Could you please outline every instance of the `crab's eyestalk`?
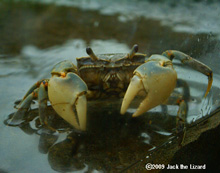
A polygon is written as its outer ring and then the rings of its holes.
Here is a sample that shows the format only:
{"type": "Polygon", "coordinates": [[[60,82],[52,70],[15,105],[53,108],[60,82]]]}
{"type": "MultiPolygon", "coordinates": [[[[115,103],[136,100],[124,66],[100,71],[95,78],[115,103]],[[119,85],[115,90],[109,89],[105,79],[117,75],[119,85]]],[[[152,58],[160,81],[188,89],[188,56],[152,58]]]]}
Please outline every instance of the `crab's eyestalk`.
{"type": "Polygon", "coordinates": [[[89,56],[90,56],[93,61],[97,61],[98,59],[98,57],[94,54],[93,50],[89,47],[85,49],[87,50],[86,51],[89,56]]]}
{"type": "Polygon", "coordinates": [[[129,59],[132,59],[134,57],[135,53],[139,52],[138,51],[138,45],[136,43],[132,48],[129,54],[129,59]]]}

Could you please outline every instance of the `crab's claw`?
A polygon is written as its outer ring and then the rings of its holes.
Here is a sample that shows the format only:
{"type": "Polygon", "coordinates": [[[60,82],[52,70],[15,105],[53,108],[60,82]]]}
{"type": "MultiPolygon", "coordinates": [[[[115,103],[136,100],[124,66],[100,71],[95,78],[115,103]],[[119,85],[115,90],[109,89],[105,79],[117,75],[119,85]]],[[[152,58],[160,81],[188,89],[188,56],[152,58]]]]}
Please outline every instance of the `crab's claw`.
{"type": "Polygon", "coordinates": [[[139,95],[140,91],[145,91],[146,95],[144,99],[140,104],[138,108],[134,114],[131,116],[135,117],[138,116],[154,107],[163,103],[170,95],[174,89],[176,85],[177,76],[176,72],[173,68],[172,63],[170,60],[163,56],[159,55],[152,55],[146,62],[140,66],[134,71],[134,75],[129,85],[124,97],[121,108],[121,114],[124,114],[128,108],[135,96],[139,95]]]}
{"type": "Polygon", "coordinates": [[[48,95],[52,106],[57,113],[65,120],[79,130],[86,130],[87,102],[86,98],[87,86],[82,80],[79,76],[74,73],[71,72],[60,76],[58,75],[54,75],[50,80],[48,86],[48,95]]]}

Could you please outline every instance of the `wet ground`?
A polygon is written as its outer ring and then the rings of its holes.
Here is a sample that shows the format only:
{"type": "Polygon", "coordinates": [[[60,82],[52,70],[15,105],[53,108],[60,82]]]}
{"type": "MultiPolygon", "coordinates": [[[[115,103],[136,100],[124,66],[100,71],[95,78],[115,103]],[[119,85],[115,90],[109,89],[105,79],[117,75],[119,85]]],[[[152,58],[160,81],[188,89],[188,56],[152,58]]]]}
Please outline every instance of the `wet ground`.
{"type": "MultiPolygon", "coordinates": [[[[213,87],[207,98],[203,98],[207,83],[207,78],[201,74],[184,67],[179,63],[175,61],[176,68],[179,77],[188,82],[190,89],[189,112],[187,122],[190,124],[196,120],[209,116],[220,107],[220,81],[219,60],[220,43],[219,22],[215,17],[220,15],[220,4],[216,1],[199,2],[193,1],[189,3],[182,2],[178,4],[173,0],[168,3],[145,1],[122,1],[122,5],[115,1],[84,1],[80,3],[76,1],[45,1],[41,3],[21,1],[7,1],[1,0],[0,5],[0,93],[0,123],[0,139],[0,172],[53,172],[58,171],[62,172],[69,171],[99,172],[120,171],[126,169],[133,163],[146,157],[150,150],[154,149],[172,138],[172,134],[175,129],[175,118],[178,107],[174,105],[168,106],[166,113],[160,106],[139,118],[133,120],[130,115],[134,110],[130,109],[124,117],[119,114],[120,102],[110,101],[100,103],[90,103],[88,115],[89,123],[89,132],[85,134],[78,133],[55,114],[51,108],[48,109],[52,125],[63,132],[52,133],[44,129],[38,128],[39,120],[37,116],[37,104],[33,104],[30,112],[24,122],[18,127],[7,126],[3,123],[14,111],[14,101],[21,99],[32,84],[41,79],[50,77],[50,71],[57,62],[66,59],[76,62],[75,58],[87,55],[85,50],[89,45],[96,53],[109,53],[128,52],[136,42],[139,46],[139,51],[148,55],[156,53],[161,54],[164,50],[175,49],[182,51],[203,62],[213,69],[214,75],[213,87]],[[193,18],[189,18],[188,14],[192,14],[193,18]],[[97,111],[97,107],[103,108],[97,111]]],[[[204,131],[216,126],[211,123],[209,128],[204,131]]],[[[177,94],[181,91],[177,89],[177,94]]],[[[197,130],[200,135],[200,129],[197,130]]]]}

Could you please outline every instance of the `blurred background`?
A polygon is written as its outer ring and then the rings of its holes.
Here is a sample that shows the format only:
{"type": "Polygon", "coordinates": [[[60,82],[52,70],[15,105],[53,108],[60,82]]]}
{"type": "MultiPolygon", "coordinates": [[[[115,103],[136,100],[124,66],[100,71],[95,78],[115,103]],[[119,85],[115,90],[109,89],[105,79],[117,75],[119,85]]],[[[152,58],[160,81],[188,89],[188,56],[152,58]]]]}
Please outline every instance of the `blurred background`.
{"type": "MultiPolygon", "coordinates": [[[[164,50],[174,49],[179,50],[197,59],[212,68],[214,73],[213,89],[205,102],[192,103],[192,116],[189,122],[199,114],[203,116],[217,109],[220,104],[220,57],[220,1],[216,0],[180,0],[182,1],[169,0],[165,1],[161,0],[156,1],[150,0],[74,0],[0,0],[0,115],[0,121],[3,122],[9,115],[15,111],[14,106],[15,101],[22,98],[32,84],[41,79],[50,77],[50,71],[55,64],[63,60],[72,60],[75,64],[77,57],[87,56],[85,50],[90,45],[96,54],[107,53],[124,53],[129,52],[131,47],[135,44],[139,44],[139,52],[145,53],[149,56],[152,54],[161,54],[164,50]]],[[[100,166],[100,160],[108,156],[113,157],[110,151],[99,157],[94,157],[84,156],[86,152],[82,151],[80,164],[72,165],[66,171],[62,166],[58,168],[51,166],[48,162],[47,154],[43,154],[39,152],[38,145],[40,138],[38,134],[28,135],[18,128],[9,127],[1,123],[0,128],[0,153],[0,172],[27,172],[82,171],[95,172],[112,170],[103,163],[100,166]]],[[[182,77],[192,83],[192,96],[199,97],[202,99],[207,83],[207,78],[188,69],[184,71],[184,68],[180,67],[177,71],[182,73],[182,77]]],[[[113,161],[117,171],[130,165],[127,152],[129,145],[126,151],[121,151],[120,159],[108,160],[109,164],[113,161]]],[[[140,132],[137,137],[137,146],[146,147],[146,140],[150,138],[147,133],[140,132]]],[[[140,148],[141,157],[135,156],[133,160],[141,158],[144,154],[140,148]]],[[[59,135],[59,141],[65,140],[66,136],[59,135]]],[[[100,152],[97,148],[98,144],[94,144],[94,150],[100,152]]],[[[167,137],[172,132],[167,133],[162,134],[167,137]]],[[[148,149],[157,145],[152,143],[148,149]]],[[[81,150],[86,148],[84,144],[81,150]]],[[[69,164],[72,160],[65,163],[69,164]]],[[[120,149],[124,149],[121,145],[120,149]]],[[[133,151],[138,148],[133,148],[133,151]]]]}

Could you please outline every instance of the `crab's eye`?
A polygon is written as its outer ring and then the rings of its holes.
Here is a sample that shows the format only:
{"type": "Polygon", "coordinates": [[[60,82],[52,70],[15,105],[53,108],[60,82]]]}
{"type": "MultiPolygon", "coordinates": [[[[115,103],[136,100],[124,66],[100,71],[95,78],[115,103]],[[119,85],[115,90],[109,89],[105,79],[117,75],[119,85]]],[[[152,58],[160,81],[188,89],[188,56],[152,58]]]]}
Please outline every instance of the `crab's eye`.
{"type": "Polygon", "coordinates": [[[171,63],[173,62],[167,61],[168,62],[162,61],[164,62],[160,62],[160,64],[162,67],[166,67],[173,64],[171,63]]]}
{"type": "Polygon", "coordinates": [[[138,49],[138,45],[136,43],[132,48],[129,54],[129,58],[132,59],[134,56],[136,52],[137,54],[138,49]]]}
{"type": "Polygon", "coordinates": [[[163,61],[159,63],[161,65],[159,66],[166,67],[167,66],[166,62],[163,61]]]}

